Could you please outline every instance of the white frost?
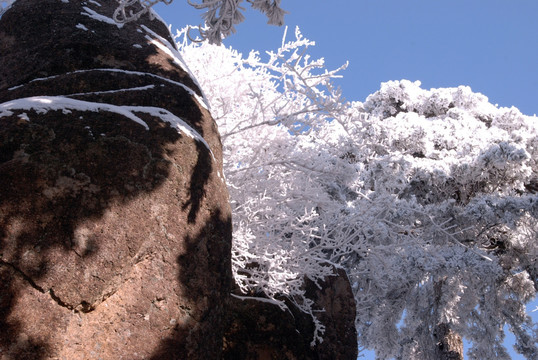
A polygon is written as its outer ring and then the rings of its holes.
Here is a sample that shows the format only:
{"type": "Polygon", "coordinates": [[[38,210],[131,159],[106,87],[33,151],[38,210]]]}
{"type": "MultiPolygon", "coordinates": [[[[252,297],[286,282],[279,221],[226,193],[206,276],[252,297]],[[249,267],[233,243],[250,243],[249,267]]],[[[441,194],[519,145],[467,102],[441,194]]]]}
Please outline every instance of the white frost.
{"type": "Polygon", "coordinates": [[[118,28],[122,28],[123,27],[123,23],[119,23],[113,20],[113,19],[98,13],[95,11],[85,6],[82,8],[87,12],[82,12],[81,14],[102,22],[117,26],[118,28]]]}
{"type": "Polygon", "coordinates": [[[116,113],[126,117],[145,127],[149,131],[148,125],[134,113],[145,113],[159,118],[164,121],[169,123],[180,132],[196,141],[201,142],[210,152],[214,160],[213,153],[209,145],[201,135],[186,122],[169,111],[162,108],[143,106],[119,106],[110,104],[84,101],[69,98],[61,96],[39,96],[13,100],[0,104],[0,117],[13,115],[12,110],[33,110],[39,113],[45,113],[49,111],[62,111],[68,114],[71,110],[82,111],[89,111],[96,112],[103,111],[116,113]]]}
{"type": "MultiPolygon", "coordinates": [[[[201,87],[197,81],[196,78],[189,68],[181,55],[172,44],[162,37],[144,25],[141,25],[141,28],[149,34],[155,38],[151,38],[150,36],[146,35],[146,39],[151,43],[160,49],[173,59],[173,61],[185,71],[189,74],[190,77],[195,83],[202,92],[203,98],[198,100],[208,111],[210,108],[209,103],[201,87]]],[[[198,98],[198,95],[191,90],[193,95],[198,98]]]]}
{"type": "Polygon", "coordinates": [[[150,130],[146,123],[124,107],[108,104],[84,101],[72,99],[60,96],[39,96],[35,97],[24,98],[13,100],[0,104],[0,117],[13,115],[12,110],[34,110],[39,113],[45,113],[49,111],[57,111],[61,110],[65,112],[72,110],[97,112],[104,111],[113,112],[124,116],[140,124],[148,130],[150,130]]]}
{"type": "Polygon", "coordinates": [[[76,28],[86,31],[88,31],[88,28],[82,24],[80,23],[76,25],[76,28]]]}

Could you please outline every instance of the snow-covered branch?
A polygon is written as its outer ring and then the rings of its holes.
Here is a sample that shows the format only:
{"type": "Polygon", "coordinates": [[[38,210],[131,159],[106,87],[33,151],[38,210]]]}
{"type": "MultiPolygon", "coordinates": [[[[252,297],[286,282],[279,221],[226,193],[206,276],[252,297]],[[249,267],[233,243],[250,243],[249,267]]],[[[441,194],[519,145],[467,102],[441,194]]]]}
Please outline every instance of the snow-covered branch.
{"type": "Polygon", "coordinates": [[[385,83],[364,102],[346,103],[330,81],[343,69],[326,70],[322,60],[308,57],[308,47],[315,45],[297,30],[293,41],[283,40],[281,49],[269,53],[265,62],[256,51],[244,56],[233,49],[179,41],[179,46],[205,91],[223,138],[226,177],[231,195],[234,218],[233,267],[237,283],[245,294],[264,294],[269,298],[283,295],[295,300],[306,312],[311,311],[302,286],[305,277],[316,281],[332,273],[329,263],[345,267],[352,281],[357,303],[357,326],[360,346],[377,350],[378,358],[410,358],[433,351],[433,329],[441,322],[473,342],[472,357],[481,358],[501,356],[504,323],[514,329],[521,352],[531,359],[536,349],[536,340],[522,306],[538,288],[537,195],[528,190],[537,177],[538,121],[515,110],[492,106],[484,95],[473,93],[468,87],[422,90],[419,83],[402,80],[385,83]],[[482,328],[492,329],[484,338],[482,328]]]}

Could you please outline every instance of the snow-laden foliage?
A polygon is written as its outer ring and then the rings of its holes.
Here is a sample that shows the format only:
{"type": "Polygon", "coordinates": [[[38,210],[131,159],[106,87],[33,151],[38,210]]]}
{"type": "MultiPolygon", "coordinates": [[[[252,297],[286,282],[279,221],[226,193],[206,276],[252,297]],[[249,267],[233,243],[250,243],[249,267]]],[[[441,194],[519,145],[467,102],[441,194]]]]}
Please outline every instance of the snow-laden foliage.
{"type": "MultiPolygon", "coordinates": [[[[338,244],[339,238],[327,237],[332,228],[323,228],[318,211],[320,207],[327,208],[332,201],[328,193],[320,190],[317,181],[296,181],[306,174],[314,180],[319,177],[331,178],[330,169],[315,169],[317,163],[307,164],[304,160],[305,153],[316,149],[302,149],[301,139],[325,124],[328,118],[342,110],[339,93],[330,86],[330,80],[340,69],[325,72],[322,59],[312,61],[303,51],[313,43],[303,37],[297,29],[295,41],[284,43],[278,51],[269,53],[267,61],[262,61],[258,53],[252,52],[245,58],[234,50],[205,43],[201,45],[187,45],[184,31],[180,46],[184,58],[195,66],[195,71],[210,103],[213,115],[218,124],[224,148],[224,169],[230,189],[234,219],[233,267],[238,285],[247,294],[263,293],[274,299],[281,295],[287,295],[305,311],[312,313],[311,302],[305,297],[302,288],[305,274],[315,281],[333,273],[333,269],[325,253],[329,248],[346,253],[353,242],[338,244]],[[311,201],[315,196],[317,203],[311,201]]],[[[317,330],[323,331],[320,323],[317,330]]]]}
{"type": "MultiPolygon", "coordinates": [[[[235,32],[235,26],[245,20],[242,11],[246,10],[241,6],[242,0],[203,0],[200,2],[192,2],[188,0],[189,4],[198,9],[207,9],[202,17],[206,28],[205,30],[200,30],[202,37],[211,43],[220,44],[223,38],[235,32]]],[[[281,0],[245,0],[255,9],[266,15],[268,19],[268,24],[281,26],[284,22],[284,16],[286,12],[280,7],[281,0]]]]}
{"type": "MultiPolygon", "coordinates": [[[[538,123],[536,117],[523,116],[517,109],[498,108],[490,104],[485,96],[472,93],[468,87],[422,90],[419,82],[395,81],[382,84],[380,91],[353,106],[359,113],[365,111],[374,116],[363,123],[359,143],[349,150],[354,160],[366,164],[361,172],[362,186],[358,189],[376,205],[383,199],[387,203],[377,210],[368,213],[370,224],[381,222],[381,234],[369,229],[361,232],[368,238],[369,254],[363,260],[348,259],[348,267],[355,282],[358,311],[357,322],[361,342],[368,347],[375,348],[380,358],[433,358],[431,350],[436,341],[432,337],[438,323],[449,324],[452,330],[473,342],[470,358],[509,358],[502,346],[503,324],[508,324],[516,336],[518,350],[531,359],[537,357],[536,328],[525,315],[525,305],[535,294],[538,276],[536,264],[538,256],[537,236],[538,198],[535,193],[538,123]]],[[[350,128],[359,125],[354,120],[350,128]]]]}
{"type": "MultiPolygon", "coordinates": [[[[296,41],[284,42],[279,50],[267,54],[265,61],[256,51],[245,56],[232,49],[206,44],[188,44],[183,34],[178,45],[205,92],[223,138],[226,178],[230,189],[234,221],[233,265],[236,281],[245,295],[263,294],[278,301],[284,295],[294,300],[305,311],[314,314],[302,287],[305,276],[315,281],[331,273],[334,265],[346,268],[357,299],[357,325],[360,347],[375,349],[379,359],[433,359],[436,355],[438,326],[442,324],[474,343],[469,355],[471,359],[509,358],[502,344],[505,323],[516,336],[517,350],[531,360],[537,357],[537,329],[525,312],[525,304],[534,297],[538,283],[538,205],[537,186],[538,118],[523,115],[515,108],[499,108],[489,103],[487,98],[465,87],[425,90],[417,83],[404,80],[385,83],[363,103],[346,103],[330,83],[337,71],[326,71],[322,60],[309,59],[307,48],[313,44],[296,31],[296,41]]],[[[318,323],[317,342],[322,338],[323,325],[318,323]]]]}
{"type": "MultiPolygon", "coordinates": [[[[190,5],[197,9],[204,9],[205,11],[202,17],[204,21],[204,28],[199,28],[201,37],[206,39],[211,43],[220,44],[223,38],[235,32],[235,26],[245,20],[242,11],[246,10],[241,6],[242,0],[202,0],[191,2],[191,0],[186,0],[190,5]]],[[[119,4],[114,16],[115,20],[120,23],[132,21],[135,21],[148,12],[152,6],[160,2],[169,4],[174,0],[117,0],[119,4]]],[[[268,19],[268,24],[277,25],[283,25],[285,12],[280,6],[281,0],[245,0],[255,9],[266,15],[268,19]]]]}
{"type": "Polygon", "coordinates": [[[151,17],[155,14],[150,11],[151,7],[157,3],[162,2],[166,4],[170,4],[173,0],[117,0],[118,6],[115,11],[113,17],[116,22],[121,23],[129,22],[138,20],[143,14],[149,13],[151,17]]]}

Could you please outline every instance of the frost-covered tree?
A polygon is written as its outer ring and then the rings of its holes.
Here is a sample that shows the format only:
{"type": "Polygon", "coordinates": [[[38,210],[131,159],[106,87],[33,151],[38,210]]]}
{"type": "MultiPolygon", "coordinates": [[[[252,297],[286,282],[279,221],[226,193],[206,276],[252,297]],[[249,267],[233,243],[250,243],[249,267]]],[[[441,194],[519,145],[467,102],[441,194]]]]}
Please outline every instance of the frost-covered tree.
{"type": "MultiPolygon", "coordinates": [[[[205,73],[200,79],[207,98],[211,100],[212,113],[219,126],[224,149],[224,167],[229,187],[234,215],[234,237],[233,266],[237,282],[245,294],[262,293],[276,300],[279,295],[286,295],[306,312],[312,313],[311,302],[304,295],[302,288],[305,275],[315,281],[331,274],[333,270],[325,253],[329,248],[349,252],[344,246],[355,246],[350,242],[337,244],[338,239],[327,238],[320,242],[320,237],[326,236],[316,207],[332,209],[330,196],[314,181],[296,181],[307,172],[315,171],[316,164],[307,165],[304,160],[305,152],[310,151],[299,141],[325,123],[327,118],[343,110],[339,93],[332,88],[329,81],[340,69],[325,72],[322,60],[312,60],[303,52],[312,42],[303,38],[297,29],[295,41],[284,43],[277,52],[270,53],[268,61],[262,61],[258,53],[252,52],[245,58],[234,50],[205,43],[187,45],[185,31],[180,45],[186,60],[195,64],[196,72],[205,73]],[[318,204],[310,201],[316,193],[318,204]]],[[[329,178],[331,169],[319,169],[329,178]]],[[[319,177],[319,173],[311,173],[312,178],[319,177]]],[[[323,326],[318,323],[318,330],[322,332],[323,326]]]]}
{"type": "MultiPolygon", "coordinates": [[[[502,345],[504,324],[508,324],[517,339],[517,350],[531,359],[537,357],[536,328],[526,314],[524,304],[534,296],[537,286],[536,260],[538,256],[536,219],[538,212],[535,184],[538,169],[535,162],[538,128],[537,118],[524,116],[516,109],[498,108],[488,103],[487,98],[464,87],[428,91],[420,89],[419,84],[402,81],[386,83],[363,104],[354,104],[359,112],[365,111],[374,116],[362,126],[367,136],[360,136],[362,146],[375,152],[373,158],[363,160],[363,187],[359,189],[375,203],[382,198],[387,200],[384,211],[368,221],[380,223],[381,234],[369,238],[370,254],[359,262],[351,259],[349,267],[356,282],[358,309],[358,329],[363,343],[376,349],[380,358],[439,358],[431,351],[442,342],[439,336],[446,328],[473,341],[470,358],[509,358],[502,345]]],[[[357,158],[361,153],[351,152],[357,158]]]]}
{"type": "MultiPolygon", "coordinates": [[[[202,0],[199,2],[187,0],[189,4],[197,9],[202,9],[206,10],[202,17],[204,21],[205,30],[200,30],[201,36],[210,42],[220,44],[221,40],[235,31],[235,26],[244,20],[241,4],[244,0],[202,0]]],[[[118,0],[119,4],[114,16],[115,20],[119,22],[134,21],[144,14],[154,5],[159,2],[169,4],[174,0],[118,0]]],[[[278,25],[282,25],[285,11],[280,8],[280,4],[281,0],[246,0],[253,8],[258,10],[267,16],[269,24],[278,25]]]]}
{"type": "MultiPolygon", "coordinates": [[[[234,218],[233,266],[236,280],[244,294],[263,294],[278,301],[283,294],[314,315],[301,287],[305,276],[315,281],[331,273],[333,264],[347,269],[356,295],[359,345],[375,350],[379,359],[438,359],[457,349],[448,347],[465,337],[473,343],[469,358],[510,358],[502,345],[504,324],[517,336],[516,349],[530,359],[537,358],[537,329],[525,312],[525,305],[535,294],[538,286],[537,187],[538,123],[536,117],[523,116],[516,108],[498,108],[466,87],[424,90],[418,82],[396,81],[382,84],[381,89],[363,102],[346,103],[330,83],[337,71],[326,71],[322,60],[309,59],[306,48],[314,44],[296,33],[296,41],[285,42],[264,61],[257,52],[244,57],[234,50],[209,44],[188,44],[184,36],[178,45],[205,91],[222,135],[225,154],[225,173],[230,189],[234,218]]],[[[318,325],[318,341],[322,338],[323,324],[318,325]]]]}
{"type": "MultiPolygon", "coordinates": [[[[187,0],[188,4],[198,9],[205,10],[202,16],[204,22],[204,26],[199,28],[201,37],[206,39],[211,43],[221,44],[222,39],[235,32],[235,25],[241,23],[244,19],[243,11],[245,10],[241,5],[244,0],[187,0]]],[[[115,0],[119,3],[113,17],[116,21],[120,23],[135,21],[145,14],[154,15],[151,11],[151,7],[160,2],[170,4],[174,0],[115,0]]],[[[257,10],[266,15],[268,20],[268,24],[277,25],[283,25],[285,12],[280,6],[281,0],[245,0],[250,4],[252,8],[257,10]]],[[[0,16],[11,4],[17,0],[0,0],[0,16]]]]}

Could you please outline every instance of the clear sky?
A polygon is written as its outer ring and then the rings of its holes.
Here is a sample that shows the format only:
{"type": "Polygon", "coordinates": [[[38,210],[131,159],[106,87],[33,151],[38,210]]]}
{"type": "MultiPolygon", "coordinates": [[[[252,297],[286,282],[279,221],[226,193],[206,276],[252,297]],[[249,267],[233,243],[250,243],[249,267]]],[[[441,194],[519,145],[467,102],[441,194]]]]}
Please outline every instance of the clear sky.
{"type": "MultiPolygon", "coordinates": [[[[492,103],[501,106],[514,106],[527,115],[538,114],[538,0],[282,0],[281,6],[289,13],[284,20],[289,27],[288,36],[292,36],[295,26],[299,26],[304,36],[317,43],[309,52],[314,57],[324,57],[329,68],[333,70],[349,60],[349,67],[336,83],[340,85],[347,100],[364,101],[367,96],[379,89],[381,82],[404,79],[421,81],[424,89],[465,85],[487,96],[492,103]]],[[[251,9],[244,1],[246,21],[237,26],[238,33],[223,41],[225,45],[247,54],[252,49],[260,51],[275,50],[280,46],[284,28],[266,25],[266,17],[251,9]]],[[[189,25],[199,25],[201,12],[190,7],[185,0],[176,0],[169,6],[158,4],[155,9],[174,29],[189,25]]],[[[538,312],[533,312],[533,319],[538,322],[538,312]]],[[[536,301],[528,307],[533,310],[538,305],[536,301]]],[[[523,359],[515,355],[512,351],[513,359],[523,359]]],[[[364,359],[372,359],[370,353],[364,359]]]]}
{"type": "MultiPolygon", "coordinates": [[[[282,7],[289,12],[285,19],[291,36],[296,25],[306,37],[317,42],[311,52],[312,56],[325,58],[329,68],[336,68],[349,60],[350,64],[339,83],[346,99],[362,101],[370,94],[378,90],[381,82],[400,79],[421,80],[423,89],[467,85],[488,97],[492,103],[502,106],[516,106],[526,115],[538,114],[538,0],[282,0],[282,7]]],[[[281,42],[284,28],[266,25],[266,19],[245,2],[246,21],[238,26],[236,34],[225,40],[225,44],[245,53],[252,49],[263,51],[277,49],[281,42]]],[[[175,0],[171,5],[156,7],[161,16],[175,28],[201,23],[201,11],[190,8],[186,0],[175,0]]]]}

